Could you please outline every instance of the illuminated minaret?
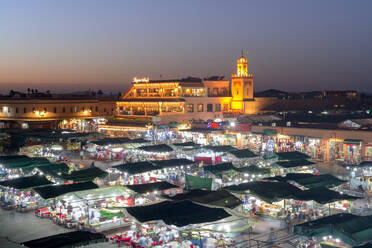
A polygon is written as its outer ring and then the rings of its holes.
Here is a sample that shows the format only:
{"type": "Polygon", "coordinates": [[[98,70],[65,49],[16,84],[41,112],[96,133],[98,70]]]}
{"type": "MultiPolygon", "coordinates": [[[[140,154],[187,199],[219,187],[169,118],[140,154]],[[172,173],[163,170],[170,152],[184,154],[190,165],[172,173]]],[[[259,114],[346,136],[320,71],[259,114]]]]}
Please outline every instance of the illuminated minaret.
{"type": "Polygon", "coordinates": [[[244,111],[244,101],[253,101],[253,75],[248,73],[248,60],[244,57],[243,50],[242,55],[237,61],[236,74],[233,73],[231,83],[232,102],[231,106],[233,110],[239,110],[244,111]]]}

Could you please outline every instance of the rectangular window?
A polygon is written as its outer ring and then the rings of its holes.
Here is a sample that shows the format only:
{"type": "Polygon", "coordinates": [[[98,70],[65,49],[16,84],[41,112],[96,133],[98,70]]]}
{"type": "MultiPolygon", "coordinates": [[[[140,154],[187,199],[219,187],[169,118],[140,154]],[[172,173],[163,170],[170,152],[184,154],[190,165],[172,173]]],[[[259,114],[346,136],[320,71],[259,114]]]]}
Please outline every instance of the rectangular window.
{"type": "Polygon", "coordinates": [[[123,106],[120,106],[119,109],[121,111],[123,111],[123,106]]]}
{"type": "Polygon", "coordinates": [[[57,109],[58,108],[54,107],[54,113],[57,113],[57,109]]]}
{"type": "Polygon", "coordinates": [[[64,113],[66,112],[66,108],[64,106],[62,109],[63,114],[64,113]]]}
{"type": "Polygon", "coordinates": [[[104,113],[106,113],[106,108],[104,108],[104,113]]]}
{"type": "Polygon", "coordinates": [[[213,112],[213,104],[207,104],[207,112],[213,112]]]}
{"type": "Polygon", "coordinates": [[[44,108],[44,112],[47,112],[47,108],[44,108]]]}
{"type": "Polygon", "coordinates": [[[8,113],[11,113],[11,109],[12,108],[8,107],[8,113]]]}
{"type": "Polygon", "coordinates": [[[85,108],[83,106],[82,111],[83,113],[85,109],[85,108]]]}
{"type": "Polygon", "coordinates": [[[224,104],[223,110],[225,111],[229,111],[228,110],[229,105],[228,104],[224,104]]]}
{"type": "Polygon", "coordinates": [[[27,113],[27,108],[24,108],[23,112],[26,113],[27,113]]]}
{"type": "Polygon", "coordinates": [[[95,109],[96,112],[100,111],[99,110],[98,106],[96,106],[95,109]]]}
{"type": "Polygon", "coordinates": [[[193,113],[194,111],[194,104],[187,104],[187,112],[193,113]]]}
{"type": "Polygon", "coordinates": [[[78,108],[79,107],[75,106],[74,111],[75,113],[78,112],[78,108]]]}
{"type": "Polygon", "coordinates": [[[198,112],[203,112],[203,104],[198,104],[198,112]]]}
{"type": "Polygon", "coordinates": [[[70,113],[74,112],[73,111],[73,108],[71,106],[70,108],[70,113]]]}
{"type": "Polygon", "coordinates": [[[35,112],[35,108],[32,108],[32,112],[36,113],[35,112]]]}
{"type": "Polygon", "coordinates": [[[215,103],[215,112],[221,112],[221,104],[217,103],[216,105],[215,103]]]}
{"type": "Polygon", "coordinates": [[[18,113],[18,107],[16,107],[15,110],[16,113],[18,113]]]}

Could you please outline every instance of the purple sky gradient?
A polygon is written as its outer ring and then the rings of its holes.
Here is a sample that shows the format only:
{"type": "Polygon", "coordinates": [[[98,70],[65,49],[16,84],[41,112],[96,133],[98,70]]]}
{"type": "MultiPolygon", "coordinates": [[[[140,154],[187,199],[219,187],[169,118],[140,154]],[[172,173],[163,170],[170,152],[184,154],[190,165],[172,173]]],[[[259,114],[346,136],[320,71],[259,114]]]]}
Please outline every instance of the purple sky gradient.
{"type": "Polygon", "coordinates": [[[372,92],[372,75],[370,71],[372,64],[372,0],[347,1],[341,0],[323,0],[301,1],[295,0],[205,1],[195,0],[181,1],[69,0],[58,1],[44,0],[2,0],[0,4],[0,92],[6,92],[10,89],[24,90],[28,87],[54,91],[80,91],[90,88],[101,89],[105,92],[125,91],[134,76],[148,76],[153,79],[191,76],[225,75],[229,79],[242,48],[249,50],[249,71],[255,75],[255,90],[274,88],[292,91],[334,89],[352,89],[372,92]]]}

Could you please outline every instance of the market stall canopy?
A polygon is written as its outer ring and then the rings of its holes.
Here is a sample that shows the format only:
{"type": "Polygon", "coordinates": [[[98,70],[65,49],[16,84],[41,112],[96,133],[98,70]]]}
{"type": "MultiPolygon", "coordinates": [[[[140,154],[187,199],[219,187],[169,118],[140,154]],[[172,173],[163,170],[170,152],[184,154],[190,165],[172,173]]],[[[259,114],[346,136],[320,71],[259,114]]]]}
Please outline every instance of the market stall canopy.
{"type": "Polygon", "coordinates": [[[22,155],[14,155],[10,156],[0,156],[0,164],[4,167],[8,169],[20,169],[26,167],[36,167],[45,164],[50,164],[49,160],[43,157],[30,157],[22,155]]]}
{"type": "Polygon", "coordinates": [[[236,172],[235,169],[235,168],[231,162],[226,162],[228,163],[221,163],[214,165],[207,165],[202,168],[206,171],[208,171],[214,174],[218,174],[225,173],[231,171],[236,172]]]}
{"type": "Polygon", "coordinates": [[[222,163],[214,165],[208,165],[203,167],[204,170],[209,171],[214,174],[220,174],[230,172],[242,173],[257,174],[268,174],[270,173],[270,169],[266,168],[260,168],[256,166],[253,165],[244,167],[234,167],[232,163],[228,162],[229,163],[222,163]]]}
{"type": "Polygon", "coordinates": [[[112,167],[115,168],[121,171],[123,171],[131,175],[139,174],[155,170],[158,170],[162,168],[148,161],[144,161],[142,162],[127,163],[123,164],[114,166],[112,167]]]}
{"type": "Polygon", "coordinates": [[[186,174],[185,177],[185,188],[188,189],[198,189],[211,190],[212,186],[213,179],[211,178],[203,178],[191,175],[186,174]]]}
{"type": "Polygon", "coordinates": [[[344,242],[350,245],[360,245],[371,240],[372,234],[372,215],[368,216],[359,216],[351,214],[345,213],[341,213],[339,214],[333,215],[322,218],[294,226],[294,234],[296,235],[312,237],[322,237],[330,235],[338,238],[344,242]]]}
{"type": "Polygon", "coordinates": [[[345,139],[343,142],[343,144],[348,145],[360,145],[362,141],[363,140],[357,139],[345,139]]]}
{"type": "Polygon", "coordinates": [[[276,162],[277,165],[286,168],[290,168],[303,166],[307,166],[315,164],[314,162],[309,161],[305,159],[297,159],[299,160],[294,160],[282,161],[276,162]]]}
{"type": "Polygon", "coordinates": [[[190,201],[197,203],[214,206],[226,208],[234,208],[238,206],[242,203],[240,199],[236,197],[232,194],[227,191],[223,190],[216,191],[198,190],[193,190],[187,193],[179,194],[168,198],[175,201],[191,200],[190,201]]]}
{"type": "Polygon", "coordinates": [[[341,180],[334,176],[329,174],[315,175],[308,173],[289,173],[285,175],[287,176],[278,176],[266,178],[264,179],[268,180],[285,181],[285,182],[292,181],[296,182],[298,184],[307,188],[328,187],[335,187],[340,185],[344,183],[346,183],[346,181],[341,180]]]}
{"type": "Polygon", "coordinates": [[[311,157],[303,153],[296,151],[292,151],[294,152],[280,152],[276,153],[276,157],[277,156],[279,160],[296,160],[307,159],[311,157]]]}
{"type": "Polygon", "coordinates": [[[238,149],[228,145],[224,145],[226,146],[207,146],[201,147],[201,148],[213,151],[214,152],[225,152],[238,151],[238,149]]]}
{"type": "Polygon", "coordinates": [[[91,143],[101,146],[115,145],[122,144],[128,144],[141,143],[145,143],[149,142],[145,140],[140,138],[136,139],[124,138],[106,138],[99,140],[91,141],[91,143]]]}
{"type": "Polygon", "coordinates": [[[279,201],[283,199],[288,199],[293,198],[296,194],[301,192],[300,189],[288,183],[284,182],[272,182],[256,181],[245,183],[229,186],[222,188],[228,191],[239,193],[245,193],[248,191],[252,194],[267,202],[275,202],[279,201]]]}
{"type": "Polygon", "coordinates": [[[58,176],[60,174],[66,173],[69,171],[69,167],[64,163],[49,163],[51,164],[47,164],[40,166],[36,167],[45,174],[46,174],[56,177],[54,176],[58,176]]]}
{"type": "Polygon", "coordinates": [[[106,138],[99,140],[91,141],[91,143],[101,146],[105,146],[117,144],[123,144],[128,142],[129,140],[129,138],[106,138]]]}
{"type": "Polygon", "coordinates": [[[263,168],[253,165],[249,165],[251,166],[241,167],[235,167],[235,170],[241,173],[256,174],[270,174],[270,169],[268,168],[263,168]]]}
{"type": "Polygon", "coordinates": [[[108,240],[104,234],[98,233],[94,233],[86,231],[75,231],[71,232],[63,233],[42,238],[29,241],[22,243],[23,246],[31,248],[50,248],[71,247],[78,247],[101,242],[107,242],[108,240]]]}
{"type": "Polygon", "coordinates": [[[357,164],[343,164],[344,167],[349,167],[356,168],[360,167],[361,168],[372,167],[372,161],[362,161],[361,163],[357,164]]]}
{"type": "Polygon", "coordinates": [[[173,150],[174,149],[169,146],[165,144],[158,144],[160,145],[156,145],[142,146],[138,148],[138,149],[148,152],[172,152],[173,150]]]}
{"type": "Polygon", "coordinates": [[[257,155],[253,153],[250,149],[237,149],[239,150],[235,150],[229,151],[229,153],[235,156],[235,157],[240,159],[247,158],[257,157],[257,155]]]}
{"type": "Polygon", "coordinates": [[[172,145],[179,147],[184,147],[199,148],[200,146],[200,144],[197,144],[193,142],[186,142],[182,143],[173,143],[172,145]]]}
{"type": "Polygon", "coordinates": [[[197,224],[216,221],[231,216],[231,215],[221,208],[211,208],[199,205],[194,203],[190,201],[183,201],[177,202],[165,201],[160,203],[144,206],[130,207],[125,209],[127,212],[141,223],[152,221],[162,221],[168,225],[174,225],[178,227],[183,227],[192,224],[197,224]]]}
{"type": "Polygon", "coordinates": [[[142,184],[126,185],[126,187],[133,191],[137,192],[135,193],[143,194],[156,191],[161,191],[174,188],[178,188],[179,186],[166,182],[162,181],[163,182],[158,182],[142,184]]]}
{"type": "Polygon", "coordinates": [[[182,158],[181,159],[177,159],[161,160],[156,160],[150,161],[157,166],[163,168],[168,168],[175,167],[186,166],[194,163],[194,161],[182,158]]]}
{"type": "Polygon", "coordinates": [[[325,187],[319,187],[317,188],[313,188],[309,190],[305,190],[301,192],[295,194],[295,199],[303,201],[308,201],[313,200],[321,204],[332,203],[330,202],[345,200],[355,200],[360,198],[358,197],[357,197],[345,194],[342,194],[336,191],[331,190],[325,187]]]}
{"type": "Polygon", "coordinates": [[[62,199],[73,199],[77,201],[86,200],[98,200],[112,197],[121,196],[126,194],[130,195],[131,191],[127,188],[122,186],[110,186],[112,187],[107,187],[92,189],[80,191],[73,192],[62,195],[57,198],[62,199]]]}
{"type": "Polygon", "coordinates": [[[62,185],[58,185],[39,187],[34,189],[42,198],[47,199],[54,198],[67,193],[80,191],[99,188],[98,187],[98,186],[92,182],[86,182],[82,183],[72,184],[62,185]]]}
{"type": "Polygon", "coordinates": [[[46,177],[38,175],[33,175],[35,176],[25,177],[20,178],[4,181],[0,182],[0,185],[6,187],[14,188],[19,189],[26,189],[43,186],[53,184],[53,182],[49,181],[46,177]]]}
{"type": "Polygon", "coordinates": [[[96,178],[103,178],[107,176],[109,174],[108,173],[96,167],[93,168],[85,169],[77,171],[74,171],[69,174],[65,173],[66,174],[61,174],[59,177],[65,181],[70,180],[78,182],[91,181],[92,181],[96,178]]]}

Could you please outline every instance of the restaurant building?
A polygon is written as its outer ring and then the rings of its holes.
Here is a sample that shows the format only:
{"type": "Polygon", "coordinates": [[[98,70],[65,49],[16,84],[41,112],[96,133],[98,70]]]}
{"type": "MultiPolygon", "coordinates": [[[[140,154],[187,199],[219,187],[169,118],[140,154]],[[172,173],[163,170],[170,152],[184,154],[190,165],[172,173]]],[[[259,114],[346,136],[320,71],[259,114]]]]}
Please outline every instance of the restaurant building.
{"type": "Polygon", "coordinates": [[[60,95],[38,94],[31,94],[15,93],[11,96],[6,96],[0,97],[0,128],[50,128],[55,129],[59,128],[66,129],[75,129],[81,131],[93,131],[99,119],[109,117],[113,115],[115,107],[115,101],[111,99],[99,99],[98,97],[88,96],[60,95]]]}

